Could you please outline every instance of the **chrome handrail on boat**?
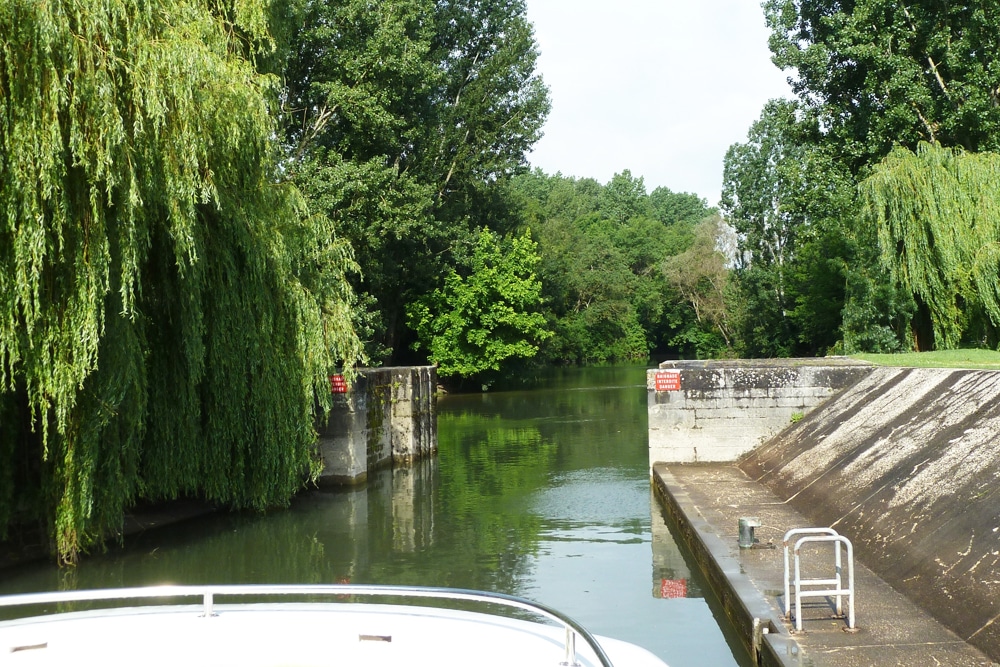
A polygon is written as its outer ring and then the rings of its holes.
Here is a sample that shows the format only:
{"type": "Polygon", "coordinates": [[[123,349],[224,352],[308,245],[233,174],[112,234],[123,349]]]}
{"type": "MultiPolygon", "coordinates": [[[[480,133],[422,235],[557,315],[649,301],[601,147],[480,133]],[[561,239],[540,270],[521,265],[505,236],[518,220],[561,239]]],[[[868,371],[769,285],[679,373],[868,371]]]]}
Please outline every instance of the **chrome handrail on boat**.
{"type": "Polygon", "coordinates": [[[559,664],[569,667],[581,667],[576,658],[575,637],[579,634],[593,651],[602,667],[612,667],[611,661],[594,636],[581,625],[561,612],[542,604],[507,594],[448,588],[379,585],[330,584],[326,585],[241,585],[195,586],[168,585],[130,588],[66,591],[0,596],[0,607],[8,607],[60,603],[177,597],[201,597],[204,616],[214,616],[214,600],[216,596],[241,596],[246,595],[269,596],[342,596],[399,597],[471,601],[481,603],[492,603],[531,612],[563,626],[566,630],[565,649],[565,661],[559,664]]]}

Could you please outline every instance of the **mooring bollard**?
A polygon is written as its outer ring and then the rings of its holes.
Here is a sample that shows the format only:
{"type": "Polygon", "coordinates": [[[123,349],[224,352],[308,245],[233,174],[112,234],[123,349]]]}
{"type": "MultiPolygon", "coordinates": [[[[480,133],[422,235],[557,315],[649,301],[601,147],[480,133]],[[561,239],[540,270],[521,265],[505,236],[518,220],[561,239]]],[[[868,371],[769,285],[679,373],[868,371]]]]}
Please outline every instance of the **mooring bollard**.
{"type": "Polygon", "coordinates": [[[740,548],[752,548],[755,542],[754,532],[754,528],[761,525],[759,518],[755,517],[740,517],[738,521],[739,527],[739,533],[738,544],[740,548]]]}

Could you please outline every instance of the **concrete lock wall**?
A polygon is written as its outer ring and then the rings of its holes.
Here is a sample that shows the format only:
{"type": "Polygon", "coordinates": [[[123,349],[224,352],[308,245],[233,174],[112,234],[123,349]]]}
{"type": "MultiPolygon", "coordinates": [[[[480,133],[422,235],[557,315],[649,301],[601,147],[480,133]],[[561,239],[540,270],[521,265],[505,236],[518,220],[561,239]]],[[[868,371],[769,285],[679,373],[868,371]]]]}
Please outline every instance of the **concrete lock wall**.
{"type": "Polygon", "coordinates": [[[319,428],[319,445],[324,467],[318,482],[321,486],[356,484],[365,481],[369,472],[392,463],[409,463],[433,455],[437,450],[436,393],[436,368],[428,366],[361,369],[350,388],[333,378],[334,404],[327,422],[319,428]]]}
{"type": "Polygon", "coordinates": [[[819,526],[832,526],[854,542],[857,557],[873,571],[967,641],[1000,660],[1000,547],[1000,371],[879,368],[801,421],[788,428],[740,462],[741,468],[819,526]]]}
{"type": "Polygon", "coordinates": [[[734,461],[812,410],[833,395],[870,372],[870,365],[850,359],[808,359],[700,361],[668,361],[647,373],[650,464],[687,462],[734,461]]]}

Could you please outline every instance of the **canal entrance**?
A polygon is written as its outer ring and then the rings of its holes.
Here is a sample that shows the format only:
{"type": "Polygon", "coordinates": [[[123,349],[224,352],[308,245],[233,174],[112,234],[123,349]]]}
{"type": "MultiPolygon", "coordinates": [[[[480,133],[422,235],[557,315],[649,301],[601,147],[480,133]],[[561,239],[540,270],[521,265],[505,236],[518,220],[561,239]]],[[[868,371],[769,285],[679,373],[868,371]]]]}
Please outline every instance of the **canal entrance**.
{"type": "Polygon", "coordinates": [[[339,582],[445,586],[495,591],[527,597],[565,612],[592,631],[643,645],[674,667],[748,664],[748,658],[734,653],[713,613],[702,581],[670,535],[658,503],[651,497],[648,469],[645,369],[613,367],[549,371],[528,389],[441,397],[438,403],[439,456],[410,468],[377,472],[362,489],[302,493],[288,510],[265,515],[222,514],[173,525],[131,538],[125,548],[85,558],[77,567],[64,570],[37,564],[0,572],[0,594],[75,588],[100,588],[159,584],[332,583],[339,582]]]}

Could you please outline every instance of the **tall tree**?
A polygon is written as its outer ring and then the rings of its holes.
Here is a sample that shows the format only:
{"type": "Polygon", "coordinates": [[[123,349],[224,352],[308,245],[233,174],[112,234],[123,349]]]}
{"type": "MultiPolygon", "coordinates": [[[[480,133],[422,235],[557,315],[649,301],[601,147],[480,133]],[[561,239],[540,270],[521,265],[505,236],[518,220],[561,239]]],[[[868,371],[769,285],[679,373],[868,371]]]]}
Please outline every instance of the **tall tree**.
{"type": "Polygon", "coordinates": [[[956,148],[947,149],[935,144],[920,144],[916,152],[898,148],[877,165],[860,187],[865,216],[877,229],[882,259],[893,279],[915,295],[929,309],[934,337],[934,347],[951,350],[963,342],[963,335],[971,331],[976,339],[968,342],[995,346],[1000,323],[1000,155],[993,153],[970,154],[956,148]]]}
{"type": "Polygon", "coordinates": [[[603,217],[621,224],[625,224],[630,220],[640,216],[649,214],[649,204],[643,177],[634,178],[628,169],[620,173],[616,173],[604,188],[600,200],[600,211],[603,217]]]}
{"type": "Polygon", "coordinates": [[[540,343],[552,335],[545,327],[545,317],[539,310],[541,303],[541,285],[535,273],[539,258],[535,252],[536,245],[529,234],[501,241],[495,233],[484,228],[480,232],[473,255],[469,275],[463,276],[452,270],[446,278],[442,286],[409,306],[407,310],[411,325],[417,333],[419,344],[427,349],[431,361],[438,365],[438,374],[445,378],[474,379],[483,386],[491,385],[513,361],[531,359],[537,354],[540,343]]]}
{"type": "Polygon", "coordinates": [[[327,374],[338,361],[353,363],[360,349],[349,319],[352,297],[344,275],[353,265],[349,248],[335,239],[321,220],[309,220],[295,190],[275,182],[274,123],[275,80],[258,72],[254,59],[271,50],[266,2],[216,3],[67,0],[41,3],[13,0],[0,4],[0,415],[0,530],[29,520],[44,523],[61,559],[70,561],[92,540],[120,528],[123,510],[137,499],[193,495],[243,508],[285,503],[315,464],[312,425],[317,404],[329,401],[327,374]]]}
{"type": "Polygon", "coordinates": [[[389,0],[374,5],[364,0],[325,1],[306,1],[298,29],[290,36],[293,44],[285,75],[288,87],[285,120],[290,170],[314,206],[336,221],[339,233],[354,245],[362,275],[356,287],[374,307],[369,352],[375,362],[400,353],[406,334],[404,305],[430,291],[455,263],[467,262],[481,224],[502,232],[513,227],[501,184],[524,164],[524,154],[537,138],[548,107],[547,93],[535,70],[537,54],[522,0],[389,0]]]}
{"type": "Polygon", "coordinates": [[[437,189],[436,204],[449,220],[489,217],[484,207],[493,183],[511,176],[525,164],[525,155],[538,138],[550,107],[546,88],[536,70],[538,53],[524,0],[436,0],[436,29],[432,55],[443,70],[443,86],[434,91],[435,122],[426,126],[424,172],[433,175],[437,189]]]}
{"type": "Polygon", "coordinates": [[[673,342],[679,346],[692,347],[699,358],[714,356],[732,351],[733,345],[731,295],[730,286],[730,271],[727,265],[728,259],[719,249],[721,235],[725,233],[725,223],[718,214],[705,219],[696,226],[693,244],[682,253],[668,257],[662,264],[662,269],[669,283],[681,296],[694,313],[694,320],[675,334],[673,342]]]}
{"type": "Polygon", "coordinates": [[[433,122],[432,92],[443,84],[443,76],[432,55],[434,3],[429,0],[392,0],[375,5],[358,0],[337,1],[309,0],[290,16],[282,120],[287,153],[286,170],[309,199],[310,207],[333,219],[337,234],[351,243],[361,270],[355,285],[371,312],[361,318],[371,362],[380,363],[392,352],[407,287],[429,281],[434,274],[433,263],[413,260],[437,255],[450,237],[431,216],[434,187],[414,167],[415,154],[427,148],[419,144],[424,124],[433,122]]]}
{"type": "Polygon", "coordinates": [[[793,87],[805,103],[818,108],[822,123],[841,146],[842,156],[853,171],[885,156],[897,142],[914,149],[918,141],[937,141],[945,145],[960,145],[969,150],[995,150],[1000,143],[1000,88],[995,77],[1000,65],[1000,8],[993,3],[899,2],[892,0],[862,0],[846,3],[835,0],[766,0],[763,8],[772,33],[770,43],[776,65],[795,72],[793,87]]]}
{"type": "Polygon", "coordinates": [[[751,128],[746,143],[732,145],[725,158],[722,208],[737,233],[736,284],[743,307],[736,319],[740,350],[750,356],[823,355],[838,342],[847,276],[864,246],[854,236],[851,224],[856,218],[853,176],[830,154],[813,113],[791,100],[771,100],[751,128]]]}
{"type": "Polygon", "coordinates": [[[797,182],[805,151],[797,105],[792,101],[774,100],[766,105],[759,120],[752,125],[746,143],[731,146],[724,159],[724,181],[721,205],[739,238],[736,260],[739,286],[747,306],[742,319],[742,339],[745,352],[751,356],[788,356],[795,348],[795,330],[789,317],[796,295],[791,291],[789,272],[803,224],[786,200],[797,182]]]}

